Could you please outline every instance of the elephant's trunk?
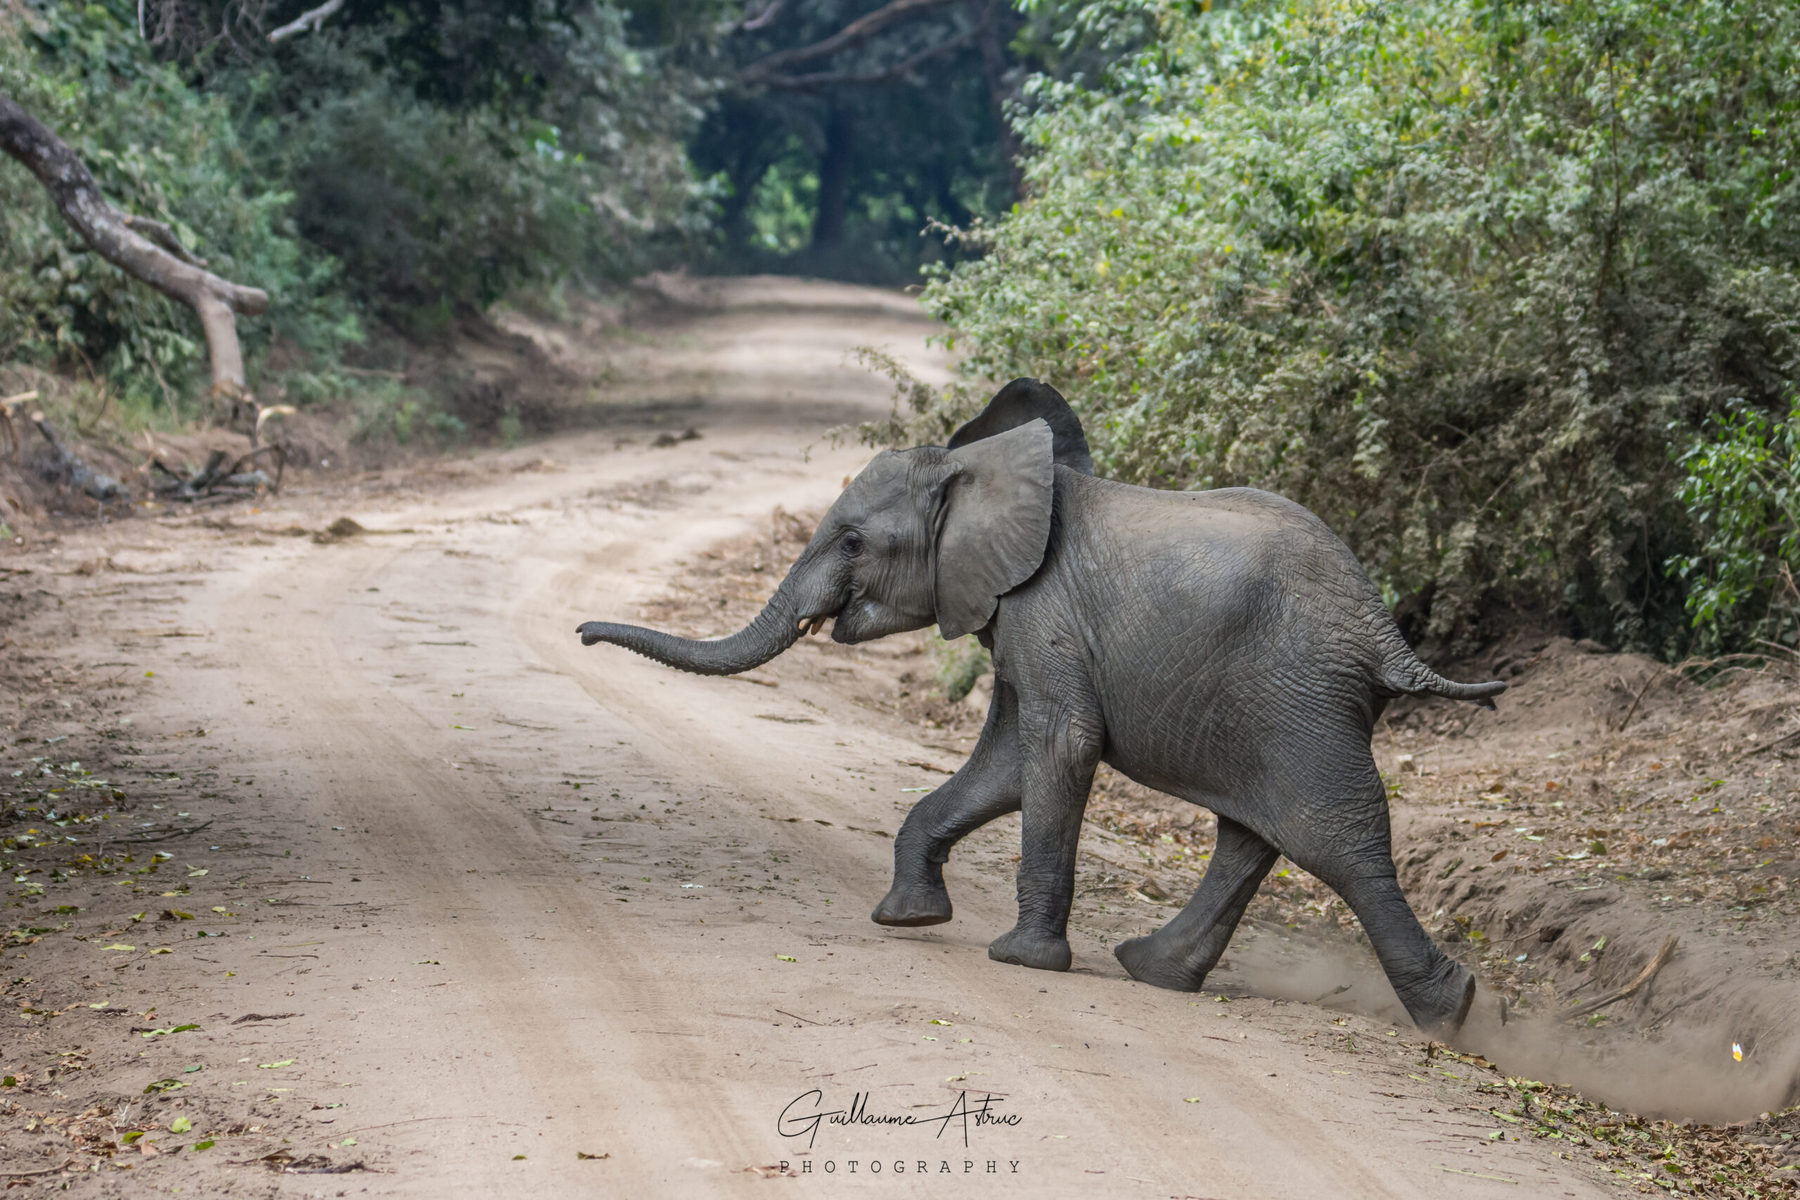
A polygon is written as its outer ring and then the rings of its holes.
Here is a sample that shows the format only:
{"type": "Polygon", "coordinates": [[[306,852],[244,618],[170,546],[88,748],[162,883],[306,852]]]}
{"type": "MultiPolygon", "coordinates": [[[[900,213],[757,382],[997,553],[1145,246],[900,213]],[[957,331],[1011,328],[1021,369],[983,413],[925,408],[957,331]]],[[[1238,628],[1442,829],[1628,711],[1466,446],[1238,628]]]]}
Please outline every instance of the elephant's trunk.
{"type": "Polygon", "coordinates": [[[813,613],[802,613],[794,601],[791,575],[777,590],[766,606],[743,630],[716,640],[693,640],[638,626],[598,621],[585,623],[578,628],[584,646],[607,641],[685,672],[707,675],[729,675],[751,670],[776,657],[795,643],[813,613]]]}

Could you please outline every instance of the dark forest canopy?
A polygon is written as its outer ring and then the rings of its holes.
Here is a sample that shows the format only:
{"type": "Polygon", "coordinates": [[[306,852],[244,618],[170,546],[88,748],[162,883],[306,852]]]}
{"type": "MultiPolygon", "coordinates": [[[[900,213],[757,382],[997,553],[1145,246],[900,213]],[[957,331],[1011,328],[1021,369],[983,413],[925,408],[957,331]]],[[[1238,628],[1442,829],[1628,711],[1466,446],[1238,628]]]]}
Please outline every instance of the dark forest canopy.
{"type": "MultiPolygon", "coordinates": [[[[79,154],[123,222],[164,229],[220,279],[269,293],[268,316],[243,321],[244,369],[263,399],[340,400],[411,413],[340,370],[385,336],[429,337],[499,302],[677,263],[709,271],[783,270],[894,284],[931,275],[927,295],[973,380],[1032,374],[1056,381],[1081,411],[1104,471],[1161,486],[1262,485],[1309,504],[1346,536],[1416,634],[1464,645],[1496,614],[1530,609],[1594,637],[1663,653],[1800,645],[1800,180],[1800,10],[1786,0],[1237,0],[452,0],[0,0],[0,92],[79,154]]],[[[33,175],[0,157],[0,363],[33,363],[97,380],[143,411],[191,406],[206,354],[189,306],[131,278],[74,230],[33,175]]],[[[981,393],[912,391],[917,408],[875,435],[900,441],[941,438],[981,393]]]]}

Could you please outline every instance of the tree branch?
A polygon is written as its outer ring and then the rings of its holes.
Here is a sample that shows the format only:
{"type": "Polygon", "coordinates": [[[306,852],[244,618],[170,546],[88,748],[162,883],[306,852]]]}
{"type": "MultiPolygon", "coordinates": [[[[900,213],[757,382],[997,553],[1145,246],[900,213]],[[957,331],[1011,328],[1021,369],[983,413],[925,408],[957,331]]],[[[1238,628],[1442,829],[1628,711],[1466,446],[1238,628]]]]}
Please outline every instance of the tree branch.
{"type": "Polygon", "coordinates": [[[948,6],[956,0],[891,0],[885,6],[853,22],[829,37],[810,45],[773,53],[749,65],[740,75],[740,82],[760,83],[768,76],[797,64],[830,55],[865,41],[893,25],[921,13],[948,6]]]}
{"type": "Polygon", "coordinates": [[[195,255],[183,244],[170,226],[159,220],[135,214],[123,214],[123,222],[128,227],[184,262],[203,269],[207,264],[205,260],[195,255]]]}
{"type": "Polygon", "coordinates": [[[161,228],[178,248],[180,244],[163,224],[129,216],[110,205],[87,166],[56,134],[4,94],[0,96],[0,149],[23,163],[42,183],[66,221],[106,260],[197,311],[207,337],[214,395],[236,400],[246,392],[243,359],[234,321],[237,314],[256,315],[267,311],[270,299],[265,291],[236,284],[205,271],[184,249],[179,255],[145,237],[137,228],[161,228]]]}
{"type": "Polygon", "coordinates": [[[870,85],[883,83],[904,75],[931,59],[953,51],[971,42],[983,31],[981,26],[969,29],[948,40],[920,51],[887,68],[872,72],[820,72],[806,75],[762,77],[754,81],[759,86],[782,90],[810,90],[841,86],[870,85]]]}
{"type": "Polygon", "coordinates": [[[753,17],[747,17],[738,25],[738,31],[752,31],[759,30],[768,26],[778,17],[785,4],[785,0],[772,0],[759,14],[753,17]]]}
{"type": "Polygon", "coordinates": [[[316,31],[324,22],[339,11],[345,5],[345,0],[326,0],[326,2],[305,12],[293,21],[269,32],[266,39],[274,45],[300,34],[316,31]]]}

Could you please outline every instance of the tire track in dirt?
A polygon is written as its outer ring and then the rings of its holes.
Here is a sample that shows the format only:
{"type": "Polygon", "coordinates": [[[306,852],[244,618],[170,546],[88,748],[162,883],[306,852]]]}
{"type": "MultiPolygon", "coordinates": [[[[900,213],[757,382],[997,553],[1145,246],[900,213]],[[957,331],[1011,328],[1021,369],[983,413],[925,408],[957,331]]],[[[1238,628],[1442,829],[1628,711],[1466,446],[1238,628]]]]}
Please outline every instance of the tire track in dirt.
{"type": "MultiPolygon", "coordinates": [[[[643,386],[699,390],[704,438],[659,451],[588,434],[537,447],[559,464],[356,515],[376,533],[341,546],[266,545],[197,589],[181,618],[216,632],[210,664],[170,670],[163,717],[228,730],[221,769],[264,778],[271,815],[334,898],[381,914],[355,929],[324,909],[300,911],[283,936],[321,949],[318,968],[282,979],[280,1003],[330,1017],[293,1051],[354,1095],[361,1151],[391,1174],[366,1179],[374,1195],[739,1195],[798,1185],[812,1193],[1289,1197],[1512,1196],[1599,1196],[1595,1179],[1533,1143],[1489,1139],[1468,1087],[1407,1075],[1400,1037],[1386,1060],[1335,1054],[1333,1015],[1311,1007],[1173,995],[1127,981],[1100,946],[1077,945],[1077,971],[1049,976],[989,962],[984,945],[1012,923],[1010,889],[972,886],[1007,864],[1017,823],[982,830],[951,864],[958,921],[937,931],[885,931],[865,917],[888,877],[897,796],[920,777],[894,764],[926,754],[907,731],[831,701],[805,649],[777,661],[774,688],[684,676],[613,650],[580,648],[572,626],[656,596],[693,552],[763,521],[775,504],[802,510],[826,502],[865,453],[811,443],[826,423],[880,412],[881,388],[841,365],[854,341],[917,338],[924,326],[866,299],[833,315],[852,290],[761,283],[683,332],[690,375],[643,386]],[[866,1092],[873,1113],[941,1115],[965,1086],[1000,1094],[1017,1127],[955,1129],[823,1127],[799,1179],[770,1182],[748,1168],[803,1159],[804,1142],[776,1132],[782,1107],[816,1087],[828,1109],[866,1092]]],[[[1386,1043],[1384,1027],[1356,1018],[1356,1036],[1386,1043]]]]}

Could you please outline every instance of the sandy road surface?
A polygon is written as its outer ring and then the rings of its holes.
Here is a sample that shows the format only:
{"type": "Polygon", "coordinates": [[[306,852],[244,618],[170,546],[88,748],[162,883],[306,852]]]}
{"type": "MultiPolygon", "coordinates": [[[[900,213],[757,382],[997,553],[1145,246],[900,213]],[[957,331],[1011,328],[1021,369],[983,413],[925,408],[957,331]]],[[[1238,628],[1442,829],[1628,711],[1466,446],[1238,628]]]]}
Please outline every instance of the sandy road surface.
{"type": "MultiPolygon", "coordinates": [[[[147,732],[205,727],[208,738],[164,743],[166,770],[203,755],[227,794],[193,808],[220,821],[217,851],[179,855],[247,888],[239,909],[274,891],[287,900],[198,960],[151,959],[165,1020],[241,1012],[300,1014],[238,1033],[243,1086],[290,1085],[273,1098],[318,1124],[308,1149],[362,1159],[382,1174],[277,1178],[218,1158],[188,1192],[405,1196],[976,1195],[1202,1197],[1590,1196],[1615,1189],[1539,1142],[1493,1138],[1467,1085],[1429,1067],[1412,1032],[1303,1005],[1171,994],[1130,982],[1093,939],[1076,939],[1076,970],[1055,976],[989,962],[984,946],[1013,920],[1007,874],[1017,820],[982,831],[949,868],[958,920],[931,931],[885,931],[866,916],[885,889],[900,811],[952,756],[836,697],[832,679],[860,660],[803,647],[748,681],[688,678],[611,648],[582,649],[572,628],[655,597],[695,552],[788,510],[823,505],[867,452],[816,442],[822,429],[884,408],[885,389],[845,360],[850,345],[879,343],[930,371],[924,325],[900,299],[846,289],[748,282],[726,290],[724,308],[658,330],[621,360],[629,391],[679,402],[704,437],[664,448],[590,432],[490,457],[470,483],[394,498],[294,497],[236,523],[252,532],[347,513],[375,532],[334,545],[243,534],[231,567],[196,575],[156,620],[188,640],[95,634],[107,649],[157,672],[135,721],[147,732]],[[942,1118],[962,1095],[1017,1124],[820,1125],[814,1140],[780,1135],[779,1116],[846,1108],[860,1092],[871,1114],[942,1118]]],[[[144,555],[194,553],[215,531],[143,530],[144,555]]]]}

